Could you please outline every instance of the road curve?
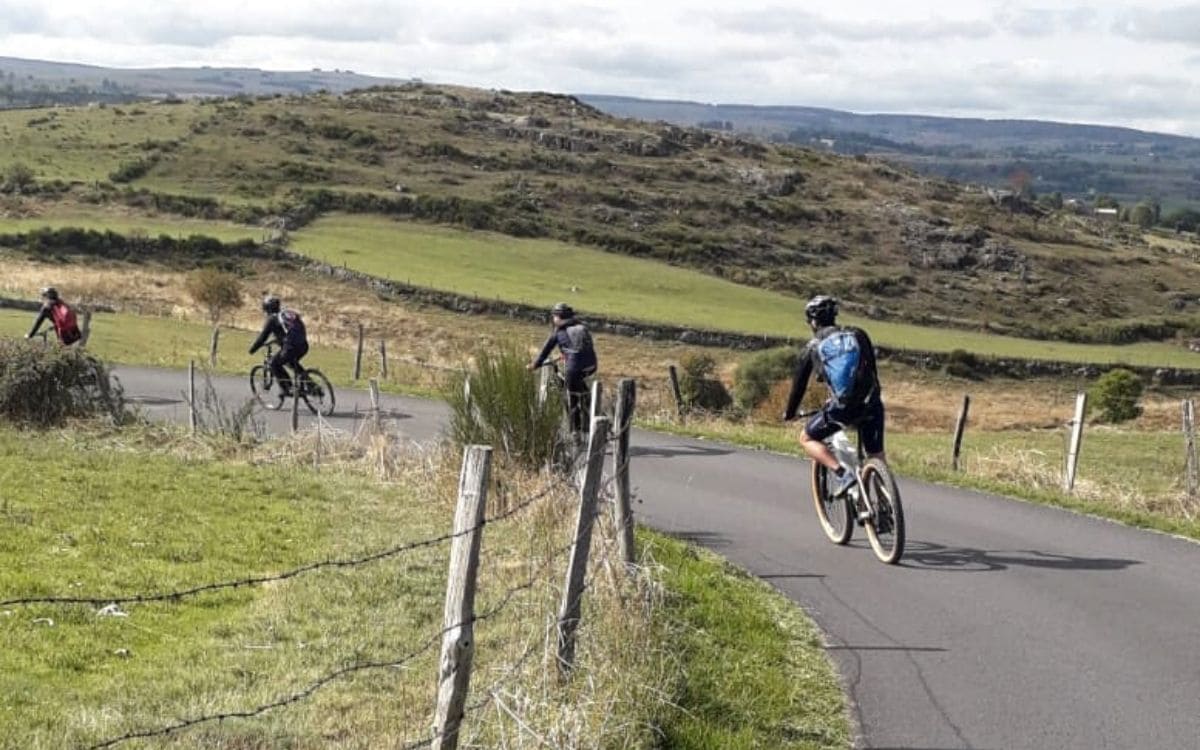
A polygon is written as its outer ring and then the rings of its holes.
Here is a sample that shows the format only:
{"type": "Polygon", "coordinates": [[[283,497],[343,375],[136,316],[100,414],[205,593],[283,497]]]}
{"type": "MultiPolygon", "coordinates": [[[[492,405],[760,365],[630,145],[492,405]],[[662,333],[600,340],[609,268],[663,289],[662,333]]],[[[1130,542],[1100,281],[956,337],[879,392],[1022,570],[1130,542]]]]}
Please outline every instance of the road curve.
{"type": "MultiPolygon", "coordinates": [[[[829,544],[819,530],[807,488],[807,464],[798,459],[641,431],[634,435],[632,474],[639,521],[711,549],[758,575],[804,607],[825,632],[829,651],[842,675],[858,727],[857,747],[879,750],[984,750],[1117,749],[1194,750],[1200,747],[1200,544],[1038,505],[911,481],[900,482],[910,529],[903,565],[892,567],[877,563],[860,531],[846,549],[829,544]]],[[[152,417],[186,419],[184,373],[123,367],[117,371],[127,391],[152,417]]],[[[395,429],[418,441],[438,436],[446,413],[435,401],[387,396],[383,404],[395,429]]],[[[341,393],[333,425],[348,428],[369,403],[364,392],[341,393]]],[[[213,385],[223,398],[235,403],[249,395],[245,378],[216,378],[213,385]]],[[[268,414],[272,429],[284,429],[290,415],[268,414]]]]}

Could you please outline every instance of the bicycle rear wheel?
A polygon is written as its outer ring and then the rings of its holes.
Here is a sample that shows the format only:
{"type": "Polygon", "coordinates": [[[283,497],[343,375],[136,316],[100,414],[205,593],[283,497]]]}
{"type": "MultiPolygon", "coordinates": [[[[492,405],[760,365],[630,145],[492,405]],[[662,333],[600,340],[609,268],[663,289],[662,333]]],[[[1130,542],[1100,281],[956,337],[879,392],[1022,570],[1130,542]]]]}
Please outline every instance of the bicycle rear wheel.
{"type": "Polygon", "coordinates": [[[850,504],[846,496],[834,498],[830,492],[830,470],[814,460],[812,464],[812,496],[819,521],[824,532],[829,539],[836,544],[843,545],[848,543],[853,534],[854,518],[850,504]]]}
{"type": "Polygon", "coordinates": [[[335,403],[335,396],[333,388],[329,381],[318,369],[308,369],[302,377],[305,382],[299,392],[302,398],[312,413],[327,417],[333,414],[335,403]]]}
{"type": "Polygon", "coordinates": [[[892,472],[884,462],[876,458],[866,460],[862,473],[862,479],[872,511],[871,517],[866,523],[867,534],[876,557],[884,563],[893,564],[899,561],[903,553],[905,542],[905,523],[900,494],[892,472]]]}
{"type": "Polygon", "coordinates": [[[264,407],[273,406],[270,399],[271,391],[274,381],[273,375],[270,369],[263,365],[255,365],[250,372],[250,385],[252,393],[257,401],[264,407]]]}

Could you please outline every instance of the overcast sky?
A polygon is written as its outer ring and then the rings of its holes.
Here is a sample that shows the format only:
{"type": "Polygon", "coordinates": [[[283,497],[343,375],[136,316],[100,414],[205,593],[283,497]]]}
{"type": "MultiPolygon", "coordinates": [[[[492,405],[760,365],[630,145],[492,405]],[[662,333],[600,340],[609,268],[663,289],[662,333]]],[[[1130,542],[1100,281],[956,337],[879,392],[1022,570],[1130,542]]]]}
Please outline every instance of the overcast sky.
{"type": "Polygon", "coordinates": [[[499,88],[614,94],[711,102],[826,106],[864,112],[904,112],[967,116],[1035,118],[1123,125],[1200,136],[1200,2],[999,3],[974,0],[839,0],[830,3],[643,0],[582,4],[536,0],[508,3],[381,0],[230,0],[131,2],[56,0],[0,0],[0,55],[128,67],[179,65],[245,66],[275,69],[341,68],[363,73],[499,88]]]}

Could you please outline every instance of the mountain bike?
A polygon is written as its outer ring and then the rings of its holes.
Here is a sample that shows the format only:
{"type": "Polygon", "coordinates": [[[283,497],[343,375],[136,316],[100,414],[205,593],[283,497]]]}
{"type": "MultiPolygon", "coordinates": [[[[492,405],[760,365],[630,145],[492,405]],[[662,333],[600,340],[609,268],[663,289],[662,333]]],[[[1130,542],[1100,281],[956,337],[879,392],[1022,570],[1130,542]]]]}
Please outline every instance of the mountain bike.
{"type": "MultiPolygon", "coordinates": [[[[316,368],[305,368],[297,364],[293,385],[293,396],[302,400],[313,415],[332,416],[335,404],[335,395],[333,387],[327,377],[316,368]]],[[[270,367],[270,361],[277,348],[276,343],[268,343],[263,363],[252,368],[250,372],[250,385],[253,395],[264,408],[272,408],[271,392],[275,381],[274,375],[270,367]]]]}
{"type": "Polygon", "coordinates": [[[840,497],[834,497],[830,489],[833,472],[816,461],[812,462],[811,483],[814,505],[824,533],[834,544],[845,545],[851,539],[855,522],[864,526],[871,546],[877,558],[884,563],[893,564],[899,561],[903,553],[905,541],[905,522],[899,490],[890,467],[880,458],[865,458],[860,440],[853,445],[842,429],[825,441],[837,459],[855,473],[856,484],[840,497]]]}

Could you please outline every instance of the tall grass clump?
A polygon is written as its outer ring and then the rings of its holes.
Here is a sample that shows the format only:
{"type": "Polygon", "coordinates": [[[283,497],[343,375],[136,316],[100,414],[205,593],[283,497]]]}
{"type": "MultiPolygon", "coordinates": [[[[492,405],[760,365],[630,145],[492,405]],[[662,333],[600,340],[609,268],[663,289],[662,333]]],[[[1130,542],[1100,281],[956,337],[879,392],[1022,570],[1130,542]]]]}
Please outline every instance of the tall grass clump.
{"type": "Polygon", "coordinates": [[[769,396],[774,385],[779,382],[792,377],[798,364],[799,351],[791,346],[760,351],[749,356],[739,364],[735,378],[734,397],[738,406],[748,412],[753,410],[769,396]]]}
{"type": "Polygon", "coordinates": [[[552,395],[539,405],[537,376],[527,369],[527,357],[514,345],[477,352],[473,369],[450,378],[443,396],[451,408],[450,435],[458,446],[473,444],[489,445],[508,459],[522,466],[535,469],[542,467],[554,457],[559,441],[559,429],[564,417],[562,400],[552,395]]]}
{"type": "Polygon", "coordinates": [[[124,415],[124,400],[121,388],[112,382],[104,364],[81,349],[69,349],[54,345],[49,346],[18,339],[0,339],[0,419],[22,426],[51,427],[60,425],[72,418],[103,416],[119,419],[124,415]]]}

